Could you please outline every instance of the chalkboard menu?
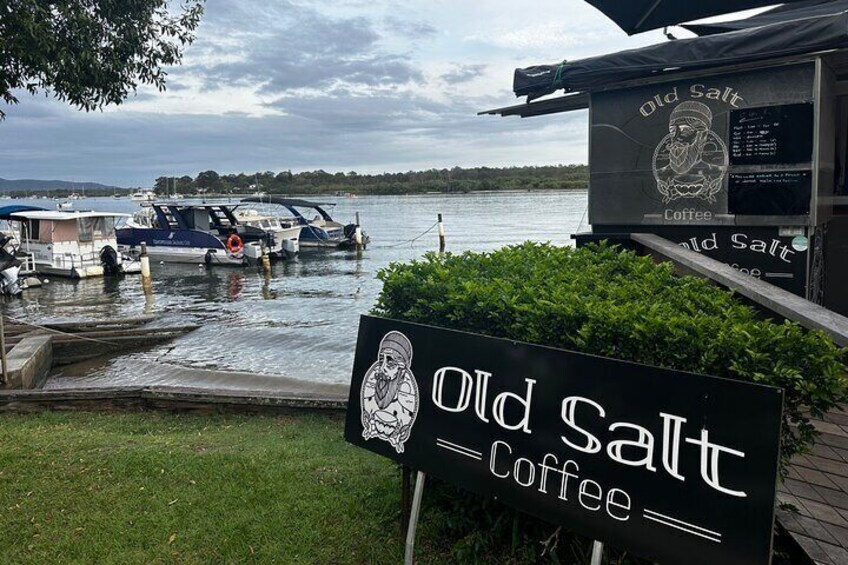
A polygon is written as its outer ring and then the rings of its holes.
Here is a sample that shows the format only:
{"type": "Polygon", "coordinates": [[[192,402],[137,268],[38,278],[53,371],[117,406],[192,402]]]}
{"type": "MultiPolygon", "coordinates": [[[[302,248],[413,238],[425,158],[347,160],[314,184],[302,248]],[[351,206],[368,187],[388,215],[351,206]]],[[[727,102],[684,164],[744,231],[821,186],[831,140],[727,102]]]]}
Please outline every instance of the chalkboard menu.
{"type": "Polygon", "coordinates": [[[810,207],[812,177],[810,171],[763,171],[748,173],[734,173],[730,174],[728,207],[731,214],[748,215],[809,215],[810,207]]]}
{"type": "Polygon", "coordinates": [[[734,110],[730,111],[730,165],[763,165],[803,163],[812,161],[814,112],[812,103],[801,103],[734,110]]]}

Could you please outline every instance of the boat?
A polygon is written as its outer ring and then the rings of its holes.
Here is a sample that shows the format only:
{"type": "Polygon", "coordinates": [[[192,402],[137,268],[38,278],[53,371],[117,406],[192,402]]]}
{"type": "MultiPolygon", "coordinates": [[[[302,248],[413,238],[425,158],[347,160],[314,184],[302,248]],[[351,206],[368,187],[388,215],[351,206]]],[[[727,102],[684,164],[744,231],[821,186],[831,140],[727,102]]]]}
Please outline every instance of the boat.
{"type": "MultiPolygon", "coordinates": [[[[292,218],[283,218],[282,221],[294,221],[303,228],[300,234],[299,243],[300,250],[312,248],[350,249],[356,247],[355,238],[356,225],[352,223],[346,225],[332,219],[324,207],[335,205],[331,203],[321,203],[304,200],[273,196],[266,196],[261,198],[255,197],[244,198],[241,202],[250,203],[275,204],[283,207],[291,214],[292,218]],[[313,219],[307,219],[306,214],[311,215],[314,213],[313,219]]],[[[370,241],[370,237],[362,231],[362,242],[365,247],[370,241]]]]}
{"type": "Polygon", "coordinates": [[[271,256],[278,258],[287,258],[295,256],[299,250],[299,238],[303,227],[293,218],[288,221],[267,214],[263,214],[253,209],[237,209],[236,216],[241,225],[252,226],[274,235],[274,246],[269,249],[271,256]]]}
{"type": "Polygon", "coordinates": [[[9,205],[0,207],[0,295],[13,296],[19,296],[28,286],[27,279],[36,273],[33,254],[22,251],[18,240],[19,224],[12,221],[11,214],[26,211],[45,210],[39,207],[24,205],[9,205]]]}
{"type": "Polygon", "coordinates": [[[57,203],[56,208],[58,210],[70,210],[73,208],[73,204],[70,200],[67,200],[57,203]]]}
{"type": "Polygon", "coordinates": [[[156,200],[156,195],[154,191],[148,190],[142,190],[135,192],[130,195],[130,200],[137,202],[152,202],[156,200]]]}
{"type": "Polygon", "coordinates": [[[35,270],[38,274],[62,276],[74,278],[85,278],[113,274],[140,273],[140,265],[118,251],[115,224],[123,218],[129,218],[129,214],[89,211],[60,211],[32,210],[11,213],[8,218],[19,225],[18,234],[19,250],[32,255],[35,270]]]}
{"type": "Polygon", "coordinates": [[[220,204],[189,204],[166,202],[156,202],[134,214],[129,222],[117,230],[117,239],[121,250],[132,257],[139,257],[143,242],[151,259],[167,262],[240,266],[245,264],[254,254],[263,241],[270,249],[275,246],[274,236],[256,227],[239,224],[232,207],[220,204]]]}

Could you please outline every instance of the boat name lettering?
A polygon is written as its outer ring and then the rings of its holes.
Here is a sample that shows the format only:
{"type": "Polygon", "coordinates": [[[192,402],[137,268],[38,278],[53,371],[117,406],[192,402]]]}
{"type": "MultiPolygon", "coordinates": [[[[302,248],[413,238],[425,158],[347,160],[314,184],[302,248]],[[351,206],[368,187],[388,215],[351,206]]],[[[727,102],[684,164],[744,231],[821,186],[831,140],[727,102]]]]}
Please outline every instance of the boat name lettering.
{"type": "Polygon", "coordinates": [[[151,243],[154,245],[177,246],[184,246],[188,247],[191,246],[190,242],[186,240],[166,239],[153,239],[151,243]]]}

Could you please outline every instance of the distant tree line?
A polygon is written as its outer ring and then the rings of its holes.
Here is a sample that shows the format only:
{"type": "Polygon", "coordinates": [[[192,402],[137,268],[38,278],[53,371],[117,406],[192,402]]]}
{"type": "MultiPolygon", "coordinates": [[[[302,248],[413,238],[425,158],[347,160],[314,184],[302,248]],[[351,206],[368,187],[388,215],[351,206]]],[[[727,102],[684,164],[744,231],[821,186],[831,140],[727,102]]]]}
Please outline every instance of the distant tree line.
{"type": "Polygon", "coordinates": [[[212,170],[202,171],[194,178],[188,176],[176,177],[162,176],[156,179],[154,189],[159,194],[182,193],[224,193],[245,194],[259,191],[274,194],[326,194],[331,193],[380,194],[400,194],[434,192],[451,193],[492,190],[540,190],[584,188],[588,186],[588,167],[584,165],[558,165],[554,166],[540,166],[493,168],[487,167],[439,169],[368,175],[351,172],[328,173],[322,170],[294,173],[290,171],[229,174],[222,175],[212,170]]]}

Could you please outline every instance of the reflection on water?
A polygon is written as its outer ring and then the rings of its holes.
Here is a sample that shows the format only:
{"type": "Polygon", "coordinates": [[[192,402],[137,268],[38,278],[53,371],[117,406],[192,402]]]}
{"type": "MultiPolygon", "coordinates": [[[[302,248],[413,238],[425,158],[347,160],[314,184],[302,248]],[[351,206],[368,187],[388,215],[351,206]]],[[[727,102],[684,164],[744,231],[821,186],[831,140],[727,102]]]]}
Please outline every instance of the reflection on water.
{"type": "MultiPolygon", "coordinates": [[[[24,298],[4,303],[5,315],[30,322],[66,319],[100,319],[156,314],[158,325],[201,324],[201,328],[166,345],[112,359],[64,368],[48,383],[48,387],[160,384],[256,389],[293,388],[292,379],[303,380],[329,391],[349,381],[359,315],[369,312],[381,288],[375,273],[392,262],[411,260],[439,247],[435,229],[413,243],[408,242],[432,226],[438,213],[444,214],[448,252],[491,250],[530,239],[568,245],[586,210],[586,191],[531,193],[494,193],[461,195],[365,196],[354,199],[321,198],[339,203],[331,212],[336,219],[349,222],[358,210],[372,243],[361,257],[342,251],[306,251],[296,260],[275,264],[270,278],[254,267],[240,268],[177,264],[153,264],[153,295],[145,296],[138,276],[74,281],[54,279],[42,288],[26,291],[24,298]]],[[[133,211],[135,203],[110,198],[81,200],[75,207],[111,211],[133,211]]]]}

